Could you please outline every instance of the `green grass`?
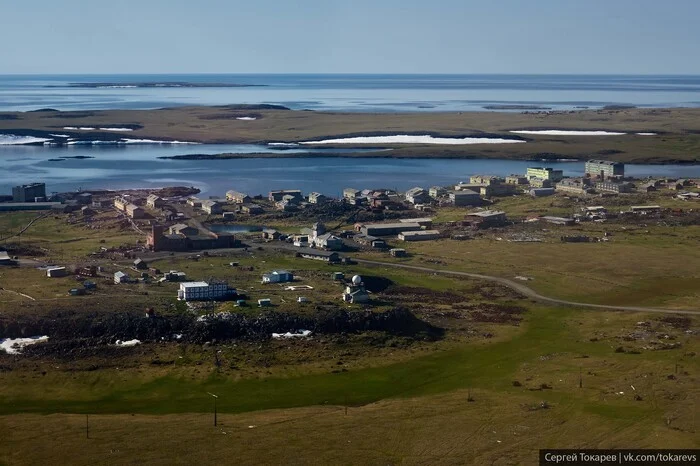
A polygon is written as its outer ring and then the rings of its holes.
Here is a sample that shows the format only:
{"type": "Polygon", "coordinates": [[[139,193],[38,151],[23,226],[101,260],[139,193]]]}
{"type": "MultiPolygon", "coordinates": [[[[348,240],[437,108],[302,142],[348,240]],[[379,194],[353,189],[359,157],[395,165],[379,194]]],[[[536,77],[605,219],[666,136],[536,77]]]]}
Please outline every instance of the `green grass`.
{"type": "MultiPolygon", "coordinates": [[[[398,363],[338,373],[320,373],[286,377],[249,378],[235,381],[214,372],[193,379],[184,373],[151,377],[118,372],[104,373],[76,373],[74,381],[64,380],[52,389],[46,390],[31,386],[8,393],[8,388],[20,381],[10,374],[0,401],[0,414],[65,412],[70,413],[142,413],[159,414],[207,411],[211,408],[205,392],[213,392],[220,396],[219,405],[222,412],[236,412],[330,404],[362,405],[390,398],[432,395],[467,388],[477,388],[506,393],[522,392],[510,386],[523,364],[533,364],[541,355],[552,354],[567,355],[557,365],[557,377],[568,376],[569,387],[553,382],[557,390],[538,392],[537,396],[546,399],[551,395],[556,402],[579,403],[582,407],[598,402],[573,393],[573,376],[578,374],[572,359],[584,353],[599,364],[603,360],[630,371],[643,361],[652,367],[659,364],[656,357],[664,359],[661,364],[669,368],[668,353],[637,356],[613,353],[608,343],[589,341],[582,337],[571,320],[576,311],[546,308],[533,310],[523,331],[509,340],[491,344],[473,344],[461,345],[398,363]]],[[[697,369],[697,360],[688,362],[697,369]]],[[[552,383],[552,379],[546,376],[543,380],[552,383]]]]}

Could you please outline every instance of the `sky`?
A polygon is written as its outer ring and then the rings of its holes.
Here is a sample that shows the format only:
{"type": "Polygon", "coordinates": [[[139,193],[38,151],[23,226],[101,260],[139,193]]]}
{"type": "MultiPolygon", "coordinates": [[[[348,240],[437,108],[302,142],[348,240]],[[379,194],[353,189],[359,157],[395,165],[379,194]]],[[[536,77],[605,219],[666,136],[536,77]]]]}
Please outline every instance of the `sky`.
{"type": "Polygon", "coordinates": [[[155,73],[427,73],[700,74],[697,47],[700,43],[700,1],[694,0],[242,0],[0,0],[0,74],[155,73]]]}

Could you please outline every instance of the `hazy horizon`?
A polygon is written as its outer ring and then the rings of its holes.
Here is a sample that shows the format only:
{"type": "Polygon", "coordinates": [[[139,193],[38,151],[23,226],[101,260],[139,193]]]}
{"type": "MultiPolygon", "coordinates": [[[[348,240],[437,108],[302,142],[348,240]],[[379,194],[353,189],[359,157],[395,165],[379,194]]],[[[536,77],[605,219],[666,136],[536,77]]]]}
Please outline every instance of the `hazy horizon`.
{"type": "Polygon", "coordinates": [[[14,4],[0,20],[0,40],[13,47],[0,62],[0,74],[416,74],[700,75],[700,63],[694,60],[696,44],[700,43],[700,32],[695,23],[700,14],[700,1],[678,0],[669,5],[653,0],[575,0],[570,2],[540,0],[535,5],[517,0],[503,0],[495,4],[481,0],[441,0],[429,3],[416,0],[352,1],[307,0],[298,4],[272,0],[251,3],[238,0],[205,0],[195,3],[173,3],[165,0],[106,2],[29,0],[14,4]]]}

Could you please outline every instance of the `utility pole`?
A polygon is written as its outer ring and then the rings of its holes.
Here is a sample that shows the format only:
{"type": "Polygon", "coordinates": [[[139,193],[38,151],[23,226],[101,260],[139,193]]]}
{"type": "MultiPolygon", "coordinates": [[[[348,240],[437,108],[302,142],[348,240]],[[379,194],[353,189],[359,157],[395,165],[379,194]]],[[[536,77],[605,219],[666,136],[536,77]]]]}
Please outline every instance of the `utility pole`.
{"type": "Polygon", "coordinates": [[[581,388],[583,387],[582,378],[582,368],[580,368],[579,373],[579,388],[581,388]]]}
{"type": "Polygon", "coordinates": [[[214,426],[217,426],[217,402],[218,396],[212,393],[208,392],[207,393],[214,398],[214,403],[213,418],[214,426]]]}

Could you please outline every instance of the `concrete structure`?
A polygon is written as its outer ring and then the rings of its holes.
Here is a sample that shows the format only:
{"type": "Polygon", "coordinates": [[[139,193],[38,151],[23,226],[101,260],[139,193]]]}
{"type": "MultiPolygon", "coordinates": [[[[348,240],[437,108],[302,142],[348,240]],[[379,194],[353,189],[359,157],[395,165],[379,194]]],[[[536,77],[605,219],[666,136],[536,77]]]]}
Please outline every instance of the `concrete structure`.
{"type": "Polygon", "coordinates": [[[128,204],[125,209],[127,216],[133,219],[140,219],[145,218],[146,214],[144,209],[134,204],[128,204]]]}
{"type": "Polygon", "coordinates": [[[553,183],[551,180],[538,178],[530,178],[529,183],[531,188],[548,188],[553,187],[553,183]]]}
{"type": "Polygon", "coordinates": [[[567,178],[558,183],[555,188],[556,191],[570,194],[581,195],[586,195],[592,192],[593,188],[582,181],[584,180],[575,179],[571,179],[567,178]]]}
{"type": "Polygon", "coordinates": [[[526,176],[518,175],[510,175],[505,177],[505,184],[521,185],[528,184],[528,179],[526,176]]]}
{"type": "Polygon", "coordinates": [[[217,201],[213,200],[204,200],[201,207],[204,212],[211,215],[214,214],[219,214],[223,212],[223,208],[221,203],[217,201]]]}
{"type": "Polygon", "coordinates": [[[453,191],[449,193],[449,199],[451,203],[455,206],[469,206],[480,205],[482,202],[482,200],[479,193],[471,190],[463,189],[465,190],[453,191]]]}
{"type": "Polygon", "coordinates": [[[424,189],[419,187],[415,187],[406,191],[405,196],[406,201],[412,204],[422,204],[430,201],[430,197],[428,192],[424,189]]]}
{"type": "Polygon", "coordinates": [[[585,174],[586,174],[594,178],[598,178],[605,179],[615,177],[624,177],[624,163],[601,160],[590,160],[585,163],[585,174]]]}
{"type": "Polygon", "coordinates": [[[422,230],[420,231],[411,231],[403,232],[398,235],[398,239],[404,241],[417,241],[434,240],[440,238],[440,232],[437,230],[422,230]]]}
{"type": "Polygon", "coordinates": [[[396,235],[402,232],[409,231],[416,231],[422,228],[418,223],[400,223],[388,223],[366,224],[362,226],[360,231],[365,235],[370,236],[383,236],[396,235]]]}
{"type": "Polygon", "coordinates": [[[263,208],[260,206],[256,204],[248,204],[242,206],[241,209],[242,212],[247,213],[252,215],[254,214],[258,214],[263,213],[263,208]]]}
{"type": "Polygon", "coordinates": [[[236,294],[236,290],[230,288],[226,282],[215,282],[209,283],[202,281],[197,282],[189,282],[181,283],[178,292],[178,300],[191,301],[204,301],[219,300],[231,297],[236,294]]]}
{"type": "Polygon", "coordinates": [[[501,183],[494,183],[480,188],[480,195],[485,197],[500,196],[505,196],[512,195],[518,193],[518,190],[516,185],[501,183]]]}
{"type": "Polygon", "coordinates": [[[552,168],[546,167],[528,167],[526,171],[526,176],[528,180],[535,178],[546,180],[553,182],[557,182],[563,179],[563,170],[556,170],[552,168]]]}
{"type": "Polygon", "coordinates": [[[126,211],[126,207],[130,204],[130,201],[123,197],[116,197],[114,200],[114,207],[118,210],[124,212],[126,211]]]}
{"type": "Polygon", "coordinates": [[[541,197],[553,195],[555,192],[555,188],[554,188],[548,187],[550,188],[536,188],[530,189],[529,194],[534,197],[541,197]]]}
{"type": "Polygon", "coordinates": [[[46,276],[52,278],[64,277],[64,276],[68,275],[68,271],[67,271],[66,267],[51,267],[46,269],[46,276]]]}
{"type": "Polygon", "coordinates": [[[329,233],[324,233],[316,236],[311,239],[311,243],[318,248],[329,250],[342,250],[344,246],[342,239],[329,233]]]}
{"type": "Polygon", "coordinates": [[[113,274],[114,282],[115,284],[119,284],[126,283],[129,281],[129,276],[123,272],[119,271],[113,274]]]}
{"type": "Polygon", "coordinates": [[[146,201],[146,205],[150,208],[154,209],[158,209],[162,208],[165,204],[165,201],[160,197],[156,195],[152,194],[147,197],[146,201]]]}
{"type": "Polygon", "coordinates": [[[294,278],[293,274],[285,270],[275,270],[270,273],[264,274],[262,276],[262,284],[275,283],[280,283],[291,282],[294,278]]]}
{"type": "Polygon", "coordinates": [[[505,182],[504,178],[496,176],[490,175],[475,175],[470,177],[470,184],[475,184],[485,186],[487,186],[504,183],[505,182]]]}
{"type": "Polygon", "coordinates": [[[344,188],[343,191],[343,198],[349,200],[353,200],[359,197],[360,197],[360,190],[358,190],[354,188],[344,188]]]}
{"type": "Polygon", "coordinates": [[[282,235],[280,232],[274,229],[265,228],[264,230],[263,228],[261,235],[262,239],[270,241],[271,240],[279,240],[282,235]]]}
{"type": "Polygon", "coordinates": [[[250,196],[244,193],[232,190],[226,191],[226,200],[239,204],[246,204],[251,202],[252,200],[250,196]]]}
{"type": "Polygon", "coordinates": [[[292,196],[295,200],[299,202],[303,200],[303,196],[301,190],[279,190],[275,191],[270,191],[268,197],[269,201],[273,202],[277,202],[282,201],[285,196],[292,196]]]}
{"type": "Polygon", "coordinates": [[[31,184],[16,186],[12,188],[12,197],[13,202],[23,203],[26,202],[41,202],[45,201],[46,195],[46,190],[45,183],[33,183],[31,184]]]}
{"type": "Polygon", "coordinates": [[[624,193],[633,192],[634,187],[633,183],[626,182],[600,181],[599,181],[594,184],[596,191],[605,192],[620,193],[624,193]]]}
{"type": "Polygon", "coordinates": [[[308,195],[309,203],[314,204],[322,204],[326,202],[330,199],[326,196],[320,193],[316,192],[313,192],[308,195]]]}
{"type": "Polygon", "coordinates": [[[448,194],[446,189],[442,187],[436,186],[430,187],[428,193],[431,198],[436,199],[444,196],[448,194]]]}

